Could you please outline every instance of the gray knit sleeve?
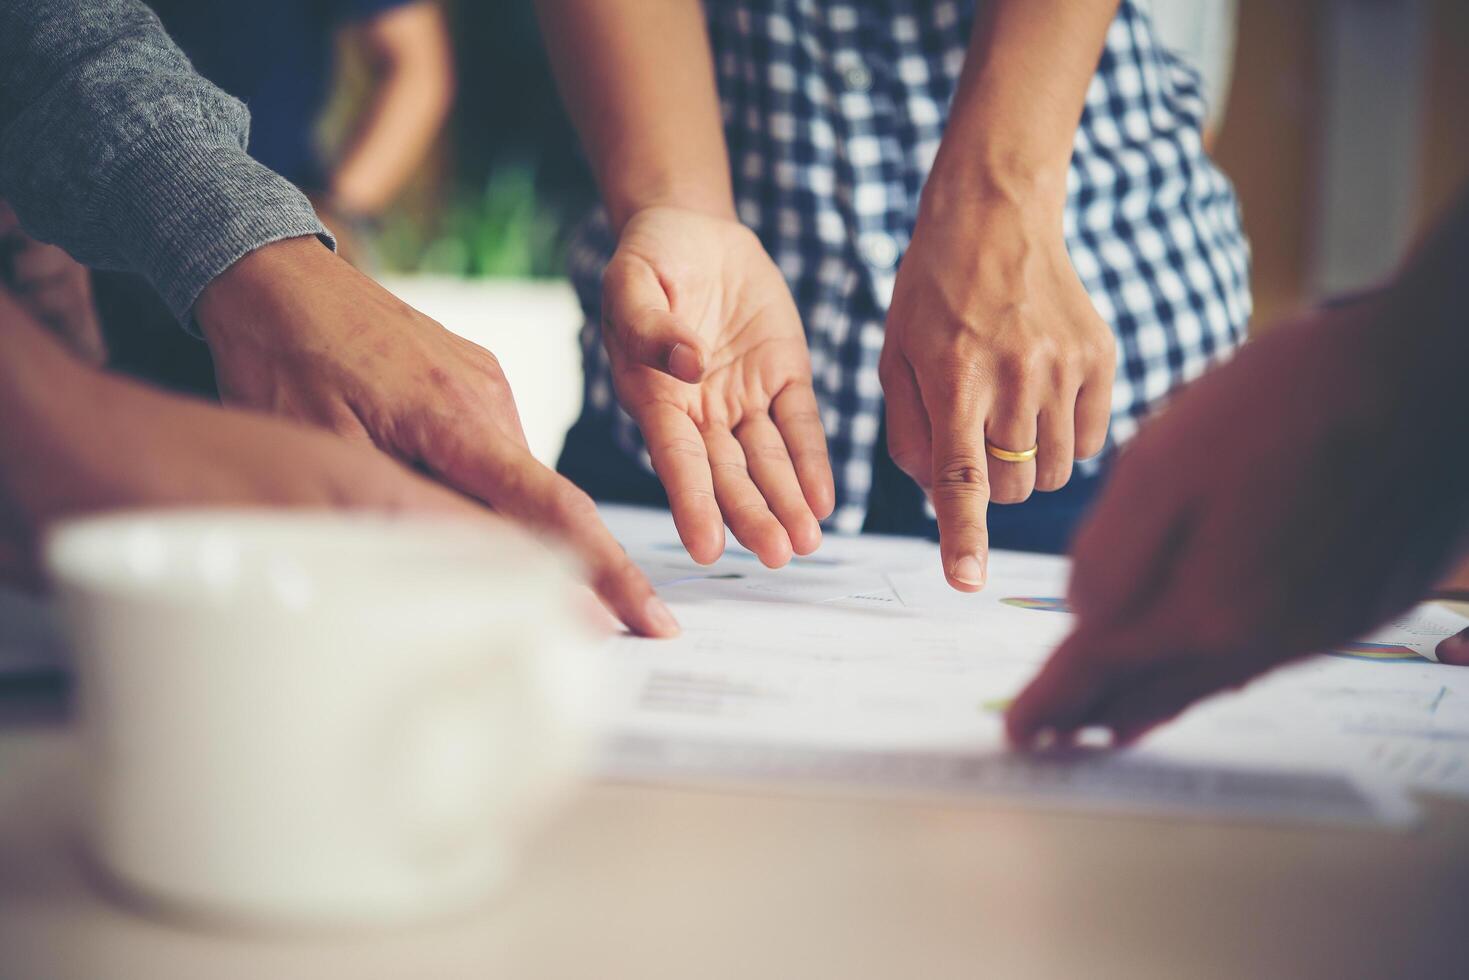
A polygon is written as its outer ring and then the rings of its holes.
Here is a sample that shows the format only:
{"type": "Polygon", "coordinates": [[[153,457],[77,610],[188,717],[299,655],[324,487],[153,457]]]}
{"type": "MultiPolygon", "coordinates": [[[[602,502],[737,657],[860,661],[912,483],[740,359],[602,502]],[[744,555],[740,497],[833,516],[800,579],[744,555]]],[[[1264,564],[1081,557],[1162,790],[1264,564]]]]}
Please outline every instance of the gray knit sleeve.
{"type": "Polygon", "coordinates": [[[205,285],[247,252],[285,238],[315,234],[332,243],[307,200],[296,187],[250,158],[245,151],[249,120],[245,107],[198,75],[147,7],[137,0],[0,0],[0,196],[8,199],[29,234],[60,245],[84,264],[139,273],[155,287],[183,323],[192,325],[190,310],[205,285]]]}

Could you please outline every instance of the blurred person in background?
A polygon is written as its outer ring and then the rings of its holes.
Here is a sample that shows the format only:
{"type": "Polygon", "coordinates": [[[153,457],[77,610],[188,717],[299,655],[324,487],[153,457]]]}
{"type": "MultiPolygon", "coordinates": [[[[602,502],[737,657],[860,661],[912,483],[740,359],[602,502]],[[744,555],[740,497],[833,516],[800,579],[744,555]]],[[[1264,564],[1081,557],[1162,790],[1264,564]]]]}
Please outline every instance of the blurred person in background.
{"type": "Polygon", "coordinates": [[[25,564],[46,524],[70,513],[98,508],[212,503],[478,511],[468,498],[565,541],[579,554],[600,597],[632,629],[649,636],[678,632],[671,615],[599,519],[588,496],[535,460],[527,445],[510,390],[494,356],[410,308],[333,253],[329,235],[302,192],[244,152],[249,117],[244,105],[197,75],[148,9],[136,0],[0,0],[0,189],[30,237],[59,246],[85,264],[132,271],[160,293],[175,320],[207,341],[228,404],[293,420],[297,425],[162,394],[83,365],[6,293],[0,313],[6,356],[0,366],[0,548],[12,567],[25,564]],[[409,472],[410,467],[435,478],[440,488],[409,472]]]}
{"type": "Polygon", "coordinates": [[[587,313],[585,406],[560,468],[598,497],[670,503],[688,551],[701,562],[719,555],[726,520],[737,539],[773,566],[817,546],[820,529],[932,534],[936,527],[947,581],[962,592],[982,588],[990,546],[1060,552],[1101,483],[1107,458],[1075,464],[1124,442],[1169,393],[1225,357],[1243,340],[1250,309],[1248,253],[1232,186],[1202,150],[1205,104],[1197,76],[1157,41],[1144,4],[1131,0],[955,0],[909,4],[819,4],[780,0],[540,0],[539,11],[562,88],[593,165],[605,205],[572,245],[572,274],[587,313]]]}
{"type": "MultiPolygon", "coordinates": [[[[442,10],[436,0],[149,0],[167,30],[200,74],[248,106],[251,117],[248,150],[252,157],[304,190],[335,237],[342,255],[355,264],[367,264],[365,223],[387,208],[425,158],[448,117],[454,94],[453,57],[442,10]],[[370,68],[371,84],[343,147],[328,161],[318,145],[318,125],[331,93],[337,45],[345,33],[360,43],[370,68]]],[[[116,368],[187,392],[214,394],[212,366],[207,349],[179,333],[145,285],[132,278],[106,272],[97,276],[97,291],[116,368]]]]}
{"type": "Polygon", "coordinates": [[[423,162],[448,117],[454,94],[454,63],[444,16],[437,0],[148,0],[166,29],[200,74],[246,104],[252,117],[248,149],[252,157],[306,191],[326,224],[341,241],[354,222],[377,215],[396,198],[409,178],[423,162]],[[337,43],[345,32],[362,45],[371,75],[371,85],[343,148],[326,162],[318,145],[317,128],[331,92],[337,43]]]}
{"type": "MultiPolygon", "coordinates": [[[[1469,359],[1469,200],[1468,193],[1387,287],[1267,330],[1231,363],[1193,385],[1144,429],[1120,459],[1111,482],[1077,540],[1068,598],[1078,618],[1073,632],[1009,710],[1007,724],[1013,742],[1029,746],[1049,734],[1065,743],[1084,727],[1105,727],[1124,745],[1209,695],[1241,685],[1277,666],[1355,638],[1423,599],[1456,559],[1469,552],[1469,388],[1462,378],[1469,359]]],[[[1444,663],[1469,664],[1468,631],[1440,642],[1437,655],[1444,663]]]]}

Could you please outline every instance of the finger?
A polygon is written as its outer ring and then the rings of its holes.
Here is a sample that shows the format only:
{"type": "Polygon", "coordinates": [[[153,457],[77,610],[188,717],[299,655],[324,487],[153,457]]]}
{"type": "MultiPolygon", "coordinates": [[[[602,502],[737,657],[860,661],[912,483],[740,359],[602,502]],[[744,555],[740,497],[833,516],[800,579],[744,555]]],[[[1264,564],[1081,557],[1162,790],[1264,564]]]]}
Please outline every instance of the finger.
{"type": "Polygon", "coordinates": [[[925,392],[925,403],[946,404],[950,408],[933,430],[932,499],[938,521],[942,562],[949,584],[960,592],[975,592],[982,588],[986,578],[988,547],[986,512],[991,495],[986,465],[981,405],[967,389],[951,386],[931,400],[925,392]]]}
{"type": "Polygon", "coordinates": [[[0,199],[0,236],[9,235],[19,230],[19,222],[13,210],[6,200],[0,199]]]}
{"type": "Polygon", "coordinates": [[[1088,459],[1100,454],[1104,448],[1111,417],[1111,404],[1113,384],[1112,370],[1108,369],[1105,373],[1087,381],[1077,394],[1075,405],[1075,459],[1088,459]]]}
{"type": "Polygon", "coordinates": [[[78,357],[89,364],[100,365],[105,362],[107,354],[106,343],[87,283],[72,282],[33,293],[27,297],[27,303],[33,313],[47,325],[68,347],[78,357]]]}
{"type": "Polygon", "coordinates": [[[703,565],[718,560],[724,549],[724,522],[715,493],[710,461],[703,436],[687,413],[675,406],[664,403],[654,403],[639,412],[638,423],[649,451],[655,472],[665,490],[680,538],[692,558],[703,565]]]}
{"type": "Polygon", "coordinates": [[[919,387],[911,365],[904,360],[895,364],[885,373],[883,384],[888,452],[895,465],[926,491],[933,485],[933,456],[930,419],[924,405],[919,387]]]}
{"type": "MultiPolygon", "coordinates": [[[[1037,445],[1037,411],[1027,399],[1008,398],[1002,397],[985,425],[985,439],[990,445],[1014,452],[1023,452],[1037,445]]],[[[1010,462],[991,457],[987,461],[992,500],[997,503],[1019,503],[1027,499],[1035,488],[1036,461],[1010,462]]]]}
{"type": "Polygon", "coordinates": [[[78,264],[64,250],[52,245],[31,241],[12,256],[12,272],[18,288],[25,289],[39,286],[49,281],[66,277],[78,270],[78,264]]]}
{"type": "Polygon", "coordinates": [[[1035,488],[1042,491],[1055,491],[1066,485],[1071,478],[1075,453],[1074,404],[1075,392],[1067,392],[1056,401],[1043,407],[1037,420],[1038,450],[1035,466],[1035,488]]]}
{"type": "Polygon", "coordinates": [[[622,357],[664,373],[687,383],[698,383],[704,374],[704,355],[697,337],[672,314],[667,294],[654,271],[643,262],[628,260],[610,264],[604,279],[604,316],[607,338],[622,357]]]}
{"type": "Polygon", "coordinates": [[[1436,646],[1436,653],[1441,663],[1462,666],[1469,666],[1469,628],[1442,641],[1436,646]]]}
{"type": "Polygon", "coordinates": [[[814,392],[809,384],[790,383],[772,401],[771,414],[788,451],[803,494],[812,514],[820,521],[831,515],[835,504],[835,493],[826,437],[814,392]]]}
{"type": "Polygon", "coordinates": [[[715,495],[725,520],[738,541],[755,554],[768,567],[780,567],[788,562],[793,551],[789,537],[751,478],[746,457],[740,444],[728,429],[712,428],[703,433],[713,478],[715,495]]]}
{"type": "Polygon", "coordinates": [[[797,554],[806,555],[816,550],[822,540],[820,527],[804,496],[790,455],[779,430],[769,416],[756,414],[741,422],[735,433],[748,463],[750,477],[785,530],[793,549],[797,554]]]}
{"type": "Polygon", "coordinates": [[[484,433],[476,440],[461,438],[437,465],[433,460],[426,461],[444,481],[490,504],[498,513],[559,537],[585,562],[592,586],[622,622],[638,634],[646,636],[674,636],[679,630],[675,619],[655,593],[649,580],[627,555],[602,522],[590,497],[519,448],[495,439],[492,433],[484,433]]]}
{"type": "Polygon", "coordinates": [[[1029,748],[1041,741],[1044,734],[1050,733],[1064,740],[1085,726],[1099,707],[1124,685],[1136,669],[1113,656],[1113,643],[1078,630],[1067,638],[1010,706],[1005,719],[1007,737],[1018,748],[1029,748]]]}

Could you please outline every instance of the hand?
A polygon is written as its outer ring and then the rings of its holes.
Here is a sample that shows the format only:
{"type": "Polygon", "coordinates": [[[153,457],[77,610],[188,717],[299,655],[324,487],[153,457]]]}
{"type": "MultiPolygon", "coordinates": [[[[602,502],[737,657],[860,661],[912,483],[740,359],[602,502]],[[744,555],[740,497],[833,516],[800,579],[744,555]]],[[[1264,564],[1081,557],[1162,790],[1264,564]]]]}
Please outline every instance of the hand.
{"type": "Polygon", "coordinates": [[[563,537],[587,564],[595,590],[626,625],[643,635],[664,636],[678,632],[672,616],[600,520],[590,497],[534,459],[528,449],[509,386],[494,356],[409,307],[311,239],[295,239],[264,247],[240,260],[203,290],[194,314],[211,348],[222,397],[229,402],[306,421],[379,448],[512,518],[563,537]]]}
{"type": "MultiPolygon", "coordinates": [[[[1373,303],[1274,328],[1229,364],[1192,385],[1123,452],[1101,500],[1076,543],[1070,597],[1079,625],[1009,711],[1008,730],[1016,744],[1028,745],[1047,729],[1065,739],[1084,726],[1106,726],[1125,744],[1210,693],[1237,686],[1279,664],[1360,635],[1422,597],[1455,550],[1451,471],[1454,450],[1417,405],[1422,372],[1401,370],[1406,335],[1396,329],[1402,322],[1373,303]]],[[[1445,642],[1445,660],[1455,659],[1453,640],[1445,642]]]]}
{"type": "Polygon", "coordinates": [[[636,213],[625,225],[604,278],[603,328],[618,398],[641,429],[657,473],[667,491],[680,537],[694,560],[709,564],[723,552],[725,521],[738,540],[772,568],[818,548],[821,535],[819,524],[834,508],[833,480],[811,380],[809,357],[798,314],[785,281],[753,233],[734,220],[660,206],[636,213]]]}
{"type": "Polygon", "coordinates": [[[0,288],[7,288],[29,314],[45,326],[78,357],[89,364],[102,364],[106,359],[106,346],[93,299],[89,270],[60,248],[40,242],[25,234],[9,205],[0,200],[0,288]]]}
{"type": "Polygon", "coordinates": [[[1034,489],[1057,490],[1069,480],[1074,458],[1091,457],[1102,450],[1109,422],[1116,342],[1073,271],[1062,236],[1060,215],[1047,207],[992,204],[949,207],[939,187],[929,186],[911,245],[898,272],[879,368],[885,399],[889,451],[895,463],[930,494],[937,514],[943,565],[950,586],[964,592],[978,591],[986,579],[988,544],[986,513],[988,502],[1011,503],[1024,501],[1034,489]],[[1034,462],[1003,462],[988,455],[985,443],[1018,452],[1040,446],[1034,462]]]}
{"type": "Polygon", "coordinates": [[[29,585],[39,582],[35,548],[46,525],[67,516],[102,510],[180,506],[265,506],[362,509],[385,512],[411,511],[479,521],[492,519],[468,500],[415,475],[382,454],[305,427],[163,393],[87,368],[68,355],[14,304],[0,294],[0,313],[11,354],[24,360],[7,382],[5,424],[0,430],[0,576],[29,585]]]}

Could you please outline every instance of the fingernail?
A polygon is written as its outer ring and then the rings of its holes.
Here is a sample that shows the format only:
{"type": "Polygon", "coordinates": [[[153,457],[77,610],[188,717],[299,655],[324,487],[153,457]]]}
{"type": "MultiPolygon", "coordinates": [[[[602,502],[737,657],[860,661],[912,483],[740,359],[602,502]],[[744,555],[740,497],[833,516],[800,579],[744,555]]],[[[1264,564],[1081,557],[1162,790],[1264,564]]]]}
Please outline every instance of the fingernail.
{"type": "Polygon", "coordinates": [[[698,353],[693,347],[680,342],[675,344],[668,354],[669,371],[676,377],[690,383],[697,382],[702,374],[702,366],[701,359],[698,353]]]}
{"type": "Polygon", "coordinates": [[[645,604],[645,615],[655,630],[662,634],[671,635],[678,633],[680,629],[677,621],[671,611],[661,599],[656,596],[651,596],[645,604]]]}
{"type": "Polygon", "coordinates": [[[977,556],[970,555],[960,558],[954,565],[950,574],[956,580],[968,585],[983,586],[985,579],[985,573],[983,561],[977,556]]]}

